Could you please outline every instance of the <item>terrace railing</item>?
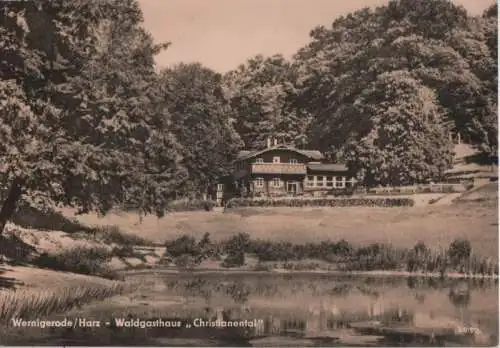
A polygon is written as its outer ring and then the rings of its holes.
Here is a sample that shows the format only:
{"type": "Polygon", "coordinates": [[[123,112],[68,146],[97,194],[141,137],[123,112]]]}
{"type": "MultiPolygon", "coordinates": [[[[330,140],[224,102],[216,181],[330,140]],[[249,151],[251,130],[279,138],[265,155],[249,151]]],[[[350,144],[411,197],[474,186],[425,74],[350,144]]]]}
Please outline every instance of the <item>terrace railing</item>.
{"type": "Polygon", "coordinates": [[[461,183],[455,184],[441,183],[436,184],[423,184],[411,186],[397,187],[388,187],[372,188],[367,190],[367,194],[406,194],[429,193],[456,193],[463,192],[470,189],[470,185],[465,184],[461,183]]]}
{"type": "Polygon", "coordinates": [[[251,165],[251,172],[254,174],[296,174],[305,175],[307,172],[306,165],[298,163],[297,164],[287,163],[256,163],[251,165]]]}

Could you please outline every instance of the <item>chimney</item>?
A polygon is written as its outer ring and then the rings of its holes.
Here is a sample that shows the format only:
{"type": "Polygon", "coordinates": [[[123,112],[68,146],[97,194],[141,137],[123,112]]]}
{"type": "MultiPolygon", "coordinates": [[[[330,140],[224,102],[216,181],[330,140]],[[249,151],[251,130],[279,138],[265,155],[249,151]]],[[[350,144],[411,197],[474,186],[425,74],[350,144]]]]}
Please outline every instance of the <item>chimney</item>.
{"type": "Polygon", "coordinates": [[[277,139],[275,137],[274,140],[274,146],[278,145],[277,139]]]}
{"type": "Polygon", "coordinates": [[[267,139],[267,148],[270,148],[271,146],[271,139],[269,136],[267,139]]]}

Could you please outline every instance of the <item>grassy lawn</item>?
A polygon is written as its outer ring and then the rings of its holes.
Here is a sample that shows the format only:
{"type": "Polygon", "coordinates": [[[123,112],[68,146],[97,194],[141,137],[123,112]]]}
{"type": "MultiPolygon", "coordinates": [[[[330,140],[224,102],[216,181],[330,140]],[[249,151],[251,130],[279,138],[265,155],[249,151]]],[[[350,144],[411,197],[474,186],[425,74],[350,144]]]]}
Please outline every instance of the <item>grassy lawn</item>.
{"type": "MultiPolygon", "coordinates": [[[[161,219],[154,217],[146,217],[140,225],[138,216],[132,213],[111,214],[103,218],[92,215],[79,216],[77,220],[90,225],[117,225],[125,232],[132,233],[159,243],[186,234],[200,238],[205,232],[209,232],[214,240],[221,240],[240,232],[249,233],[253,238],[300,243],[344,239],[351,243],[359,245],[374,243],[391,243],[397,247],[411,247],[421,241],[434,250],[448,247],[451,241],[457,238],[465,238],[470,240],[474,251],[485,257],[498,258],[498,212],[496,202],[481,203],[463,203],[445,206],[434,206],[403,208],[375,208],[363,207],[341,208],[249,208],[230,210],[226,212],[196,212],[172,213],[161,219]]],[[[71,211],[67,210],[65,214],[72,216],[71,211]]]]}

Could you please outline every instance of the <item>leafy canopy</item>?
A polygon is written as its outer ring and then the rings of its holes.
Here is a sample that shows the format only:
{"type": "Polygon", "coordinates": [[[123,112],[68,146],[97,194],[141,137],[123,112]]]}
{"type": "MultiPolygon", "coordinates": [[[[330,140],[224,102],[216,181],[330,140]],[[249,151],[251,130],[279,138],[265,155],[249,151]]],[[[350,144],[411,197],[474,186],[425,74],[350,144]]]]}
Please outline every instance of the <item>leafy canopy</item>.
{"type": "Polygon", "coordinates": [[[170,128],[183,148],[179,151],[183,155],[182,165],[186,168],[188,177],[179,190],[185,194],[206,192],[222,176],[229,174],[232,168],[232,162],[237,152],[241,147],[241,140],[234,128],[234,112],[223,92],[221,75],[197,63],[195,64],[181,64],[162,72],[161,77],[162,99],[161,103],[169,113],[170,123],[170,128]]]}
{"type": "Polygon", "coordinates": [[[0,125],[0,162],[2,166],[2,185],[7,187],[16,179],[20,179],[25,195],[44,205],[54,203],[80,207],[81,213],[93,210],[105,213],[115,206],[131,200],[140,205],[143,212],[161,215],[176,185],[183,176],[176,142],[165,121],[167,111],[162,109],[158,102],[158,85],[153,58],[164,46],[154,44],[149,34],[142,29],[142,16],[137,2],[132,0],[99,2],[87,0],[53,1],[10,2],[2,4],[0,10],[0,55],[5,58],[0,62],[0,113],[2,121],[0,125]],[[135,197],[142,192],[140,203],[135,197]]]}

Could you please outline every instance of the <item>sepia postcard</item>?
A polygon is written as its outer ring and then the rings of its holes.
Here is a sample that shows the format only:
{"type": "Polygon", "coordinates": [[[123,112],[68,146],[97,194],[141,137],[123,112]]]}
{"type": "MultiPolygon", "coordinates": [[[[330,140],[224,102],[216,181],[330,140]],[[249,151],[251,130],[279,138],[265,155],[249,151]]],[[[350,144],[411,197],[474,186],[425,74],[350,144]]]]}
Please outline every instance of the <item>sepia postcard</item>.
{"type": "Polygon", "coordinates": [[[498,12],[493,0],[0,0],[0,346],[334,347],[439,346],[487,347],[499,345],[498,108],[498,12]]]}

